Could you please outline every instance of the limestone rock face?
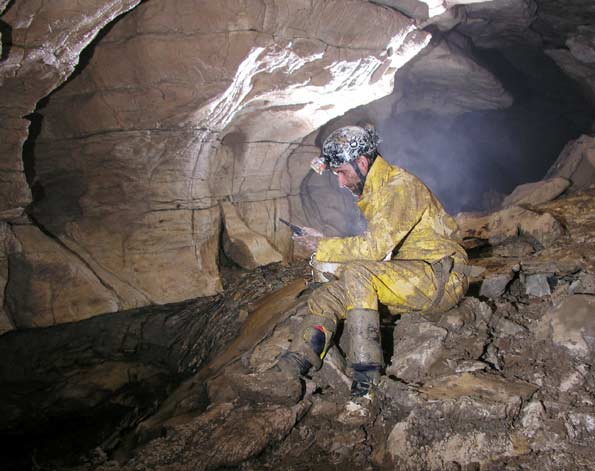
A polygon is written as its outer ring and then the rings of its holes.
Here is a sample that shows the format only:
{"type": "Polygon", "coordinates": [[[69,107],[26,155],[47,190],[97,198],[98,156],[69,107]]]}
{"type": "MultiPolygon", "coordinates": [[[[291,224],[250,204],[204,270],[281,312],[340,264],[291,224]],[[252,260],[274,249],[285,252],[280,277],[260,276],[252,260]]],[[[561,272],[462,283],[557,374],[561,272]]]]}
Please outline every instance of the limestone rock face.
{"type": "Polygon", "coordinates": [[[14,323],[17,328],[48,326],[58,323],[80,320],[100,313],[118,310],[118,299],[108,287],[104,286],[88,266],[65,247],[47,237],[38,229],[32,226],[18,226],[13,229],[18,246],[9,256],[8,262],[10,271],[14,274],[8,281],[6,303],[11,312],[14,323]]]}
{"type": "Polygon", "coordinates": [[[595,67],[591,64],[585,64],[574,56],[570,51],[563,49],[554,49],[548,50],[546,52],[566,74],[576,81],[585,95],[591,103],[595,103],[595,67]]]}
{"type": "MultiPolygon", "coordinates": [[[[8,261],[8,257],[9,247],[13,241],[12,232],[7,223],[0,223],[0,286],[6,286],[8,279],[9,270],[8,261]]],[[[0,293],[0,335],[14,329],[15,327],[11,317],[5,308],[5,300],[4,289],[0,293]]]]}
{"type": "MultiPolygon", "coordinates": [[[[74,4],[67,0],[50,1],[44,0],[34,0],[12,4],[1,18],[11,29],[10,48],[3,48],[3,60],[0,64],[0,100],[2,104],[2,119],[0,123],[0,167],[4,176],[0,181],[0,219],[6,220],[18,216],[31,200],[31,194],[25,177],[22,155],[22,147],[27,137],[30,122],[23,117],[34,111],[38,102],[66,80],[75,69],[81,52],[93,39],[99,31],[115,18],[135,7],[141,0],[125,0],[116,2],[107,0],[87,0],[74,4]]],[[[0,14],[9,2],[4,1],[0,6],[0,14]]]]}
{"type": "MultiPolygon", "coordinates": [[[[291,204],[299,215],[301,205],[295,189],[305,173],[302,164],[295,167],[287,158],[303,139],[331,118],[392,92],[395,72],[429,42],[429,34],[416,29],[412,21],[393,11],[362,1],[259,2],[173,0],[165,3],[146,2],[114,24],[95,46],[86,68],[57,92],[42,111],[44,121],[33,151],[31,185],[39,190],[29,215],[52,239],[47,244],[64,248],[73,255],[55,265],[27,247],[26,258],[34,258],[34,269],[23,277],[24,287],[9,282],[9,299],[18,300],[21,289],[47,294],[36,298],[36,312],[45,320],[24,320],[20,325],[47,325],[50,311],[57,321],[73,318],[91,302],[87,289],[68,282],[61,285],[63,313],[49,302],[58,285],[41,283],[49,270],[56,280],[66,280],[83,265],[89,269],[84,281],[101,287],[88,312],[108,311],[215,294],[222,288],[216,263],[220,222],[218,202],[231,197],[245,226],[268,239],[285,256],[291,249],[289,230],[278,228],[277,217],[290,218],[291,204]],[[379,34],[364,34],[372,29],[379,34]]],[[[19,116],[32,112],[36,102],[69,76],[81,50],[101,26],[138,2],[128,1],[118,8],[94,1],[53,27],[65,4],[40,1],[11,7],[3,18],[12,25],[15,45],[27,38],[37,49],[13,47],[8,61],[2,64],[3,89],[11,99],[3,101],[19,116]],[[25,94],[31,105],[23,106],[25,94]]],[[[27,130],[17,118],[1,121],[15,141],[1,140],[12,157],[11,172],[22,177],[21,147],[27,130]]],[[[24,178],[15,188],[26,191],[10,197],[5,209],[21,208],[30,201],[24,178]]],[[[10,305],[17,311],[26,307],[17,301],[10,305]]]]}
{"type": "Polygon", "coordinates": [[[506,108],[512,105],[513,101],[512,97],[493,74],[478,64],[471,52],[471,45],[462,35],[451,34],[448,41],[444,40],[428,48],[407,66],[403,70],[399,75],[398,84],[402,97],[397,104],[395,111],[399,113],[414,111],[431,111],[439,115],[450,115],[472,111],[506,108]]]}
{"type": "Polygon", "coordinates": [[[535,0],[498,0],[465,5],[467,16],[465,23],[458,26],[459,30],[464,34],[471,37],[475,45],[481,48],[499,47],[521,43],[538,45],[541,41],[538,35],[528,28],[536,20],[537,6],[535,0]]]}
{"type": "Polygon", "coordinates": [[[546,178],[557,177],[562,177],[571,181],[570,191],[578,191],[586,189],[595,183],[595,137],[584,135],[579,138],[568,143],[561,153],[559,157],[546,174],[546,178]]]}
{"type": "Polygon", "coordinates": [[[250,230],[240,218],[233,204],[225,202],[221,205],[223,213],[223,218],[225,227],[223,247],[226,254],[235,262],[242,267],[247,269],[251,269],[268,264],[282,261],[282,257],[270,244],[265,237],[250,230]]]}

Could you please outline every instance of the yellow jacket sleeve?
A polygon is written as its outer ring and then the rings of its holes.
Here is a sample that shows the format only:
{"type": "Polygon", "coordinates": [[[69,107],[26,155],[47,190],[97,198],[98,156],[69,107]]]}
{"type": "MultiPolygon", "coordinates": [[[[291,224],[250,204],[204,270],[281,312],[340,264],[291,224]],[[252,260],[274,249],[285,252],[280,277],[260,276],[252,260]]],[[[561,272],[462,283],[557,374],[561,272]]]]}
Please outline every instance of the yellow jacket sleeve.
{"type": "Polygon", "coordinates": [[[337,238],[324,238],[319,241],[316,253],[316,260],[323,262],[346,262],[356,260],[368,260],[379,261],[384,259],[408,234],[420,220],[426,207],[429,196],[422,185],[416,185],[413,180],[399,178],[389,182],[381,188],[365,197],[359,205],[368,221],[368,228],[366,232],[358,236],[337,238]]]}

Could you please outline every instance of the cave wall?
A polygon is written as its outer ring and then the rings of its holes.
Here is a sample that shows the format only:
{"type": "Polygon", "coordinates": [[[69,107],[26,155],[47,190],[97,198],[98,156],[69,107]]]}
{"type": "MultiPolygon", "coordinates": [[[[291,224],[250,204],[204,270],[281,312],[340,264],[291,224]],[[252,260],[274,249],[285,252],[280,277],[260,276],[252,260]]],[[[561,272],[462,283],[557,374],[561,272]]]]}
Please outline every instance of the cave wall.
{"type": "Polygon", "coordinates": [[[361,1],[174,1],[144,1],[128,14],[111,23],[85,52],[77,73],[39,105],[33,119],[38,128],[20,155],[27,133],[25,115],[71,74],[82,50],[104,25],[117,16],[112,2],[79,2],[80,14],[93,5],[104,13],[103,22],[86,15],[85,43],[73,32],[39,46],[45,56],[29,70],[16,57],[20,37],[33,41],[51,32],[66,6],[61,3],[26,2],[9,8],[2,19],[12,30],[12,43],[7,62],[18,76],[12,82],[5,80],[2,93],[18,97],[9,87],[13,82],[38,93],[28,95],[30,106],[15,108],[21,131],[13,133],[12,161],[22,182],[18,199],[4,190],[8,227],[6,266],[6,299],[7,321],[19,328],[50,325],[128,308],[215,294],[221,290],[217,261],[221,222],[219,201],[231,200],[249,227],[269,239],[282,253],[289,254],[289,231],[277,227],[277,216],[289,217],[292,180],[304,177],[303,166],[297,175],[287,160],[302,139],[330,119],[393,91],[394,72],[427,45],[430,35],[417,30],[412,21],[393,10],[361,1]],[[60,52],[70,59],[55,63],[55,70],[44,64],[60,52]],[[61,78],[39,85],[35,79],[53,74],[61,78]]]}
{"type": "MultiPolygon", "coordinates": [[[[543,146],[555,149],[550,156],[535,148],[533,161],[521,161],[525,154],[508,151],[524,138],[524,130],[491,139],[481,131],[488,124],[501,122],[511,126],[531,120],[531,112],[517,114],[520,96],[497,67],[500,60],[539,84],[543,70],[534,65],[545,57],[573,83],[581,100],[593,107],[595,92],[595,7],[584,0],[510,0],[478,2],[472,0],[292,1],[273,0],[221,1],[81,1],[75,7],[64,1],[31,0],[0,3],[2,43],[0,146],[4,179],[0,179],[0,302],[0,331],[68,322],[108,312],[214,294],[221,290],[217,257],[221,235],[221,202],[229,202],[255,237],[263,237],[287,259],[293,254],[289,231],[276,223],[279,216],[319,228],[332,235],[357,233],[365,227],[349,193],[336,191],[334,179],[308,173],[308,165],[327,133],[341,125],[364,120],[376,124],[385,139],[380,151],[391,161],[415,171],[452,210],[473,209],[464,201],[483,204],[481,172],[490,172],[509,182],[499,190],[507,191],[530,178],[536,161],[553,160],[567,139],[591,126],[583,113],[554,104],[550,126],[534,126],[533,134],[544,134],[543,146]],[[489,150],[468,158],[469,145],[478,141],[489,150]],[[563,139],[549,130],[566,126],[568,119],[575,122],[563,139]],[[493,147],[493,141],[507,142],[510,147],[493,147]],[[491,161],[505,155],[503,166],[491,161]]],[[[561,90],[559,104],[569,95],[561,90]]]]}

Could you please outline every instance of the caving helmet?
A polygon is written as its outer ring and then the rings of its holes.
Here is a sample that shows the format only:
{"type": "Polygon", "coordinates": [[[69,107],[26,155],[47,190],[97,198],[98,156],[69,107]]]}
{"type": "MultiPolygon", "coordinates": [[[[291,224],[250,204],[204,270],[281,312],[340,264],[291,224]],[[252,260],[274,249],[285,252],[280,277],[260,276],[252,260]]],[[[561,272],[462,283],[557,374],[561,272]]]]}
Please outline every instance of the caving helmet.
{"type": "Polygon", "coordinates": [[[325,140],[322,147],[322,155],[312,160],[311,164],[311,168],[315,171],[320,174],[326,169],[332,169],[340,166],[346,163],[351,163],[356,169],[355,161],[359,155],[363,155],[373,160],[377,155],[377,146],[381,141],[373,126],[367,124],[365,127],[355,126],[348,126],[342,127],[332,132],[325,140]]]}

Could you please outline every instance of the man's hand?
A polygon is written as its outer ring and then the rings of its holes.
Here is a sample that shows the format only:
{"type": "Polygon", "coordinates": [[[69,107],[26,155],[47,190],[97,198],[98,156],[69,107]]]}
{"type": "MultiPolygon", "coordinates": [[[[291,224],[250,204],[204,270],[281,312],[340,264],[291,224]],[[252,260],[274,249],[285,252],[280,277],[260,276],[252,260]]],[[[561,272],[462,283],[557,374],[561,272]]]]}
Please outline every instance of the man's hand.
{"type": "Polygon", "coordinates": [[[292,238],[296,243],[309,250],[313,252],[316,251],[317,246],[320,239],[325,236],[320,232],[315,229],[307,227],[302,228],[304,234],[300,236],[293,235],[292,238]]]}

